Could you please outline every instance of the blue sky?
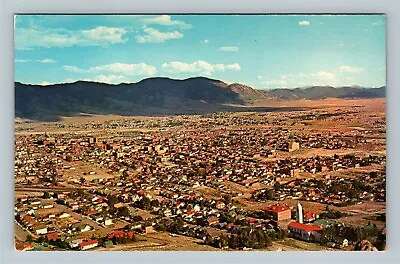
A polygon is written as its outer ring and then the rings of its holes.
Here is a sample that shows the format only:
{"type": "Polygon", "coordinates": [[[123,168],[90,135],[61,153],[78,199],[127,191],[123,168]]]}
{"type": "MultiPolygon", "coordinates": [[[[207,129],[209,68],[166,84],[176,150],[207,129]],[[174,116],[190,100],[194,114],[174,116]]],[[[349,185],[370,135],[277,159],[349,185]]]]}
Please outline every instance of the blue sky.
{"type": "Polygon", "coordinates": [[[355,85],[370,87],[379,87],[386,84],[386,20],[384,15],[350,15],[346,16],[324,15],[303,16],[297,15],[253,15],[249,16],[237,15],[143,15],[139,16],[127,15],[18,15],[15,19],[14,53],[15,57],[15,80],[25,83],[45,85],[83,80],[103,82],[117,84],[123,82],[136,82],[145,78],[159,76],[181,79],[196,76],[203,76],[217,79],[230,83],[237,82],[261,89],[300,87],[314,85],[330,85],[334,86],[355,85]]]}

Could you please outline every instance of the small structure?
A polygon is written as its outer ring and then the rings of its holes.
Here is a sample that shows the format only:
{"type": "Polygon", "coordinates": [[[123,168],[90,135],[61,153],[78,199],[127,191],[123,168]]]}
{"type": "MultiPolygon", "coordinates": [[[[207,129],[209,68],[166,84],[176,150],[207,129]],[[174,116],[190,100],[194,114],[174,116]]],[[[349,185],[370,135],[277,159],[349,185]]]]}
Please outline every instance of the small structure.
{"type": "Polygon", "coordinates": [[[58,233],[54,232],[46,234],[46,239],[49,241],[56,241],[59,237],[58,233]]]}
{"type": "Polygon", "coordinates": [[[29,243],[17,240],[15,240],[15,249],[18,251],[26,251],[34,249],[34,247],[29,243]]]}
{"type": "Polygon", "coordinates": [[[145,228],[145,232],[146,234],[153,233],[154,233],[154,229],[153,226],[146,226],[145,228]]]}
{"type": "Polygon", "coordinates": [[[330,242],[329,241],[327,245],[331,247],[337,248],[341,248],[349,246],[348,245],[348,240],[342,237],[336,236],[334,236],[333,239],[334,240],[330,242]]]}
{"type": "Polygon", "coordinates": [[[309,223],[314,221],[319,218],[319,216],[317,212],[313,211],[309,211],[304,214],[304,220],[303,218],[304,222],[305,222],[309,223]]]}
{"type": "Polygon", "coordinates": [[[33,229],[37,235],[44,234],[48,233],[47,232],[47,227],[43,225],[37,225],[33,227],[33,229]]]}
{"type": "Polygon", "coordinates": [[[289,141],[288,151],[291,152],[298,150],[300,148],[300,144],[298,142],[292,141],[290,143],[289,141]]]}
{"type": "Polygon", "coordinates": [[[105,227],[106,226],[114,224],[113,223],[112,219],[108,218],[106,218],[104,222],[105,227]]]}
{"type": "Polygon", "coordinates": [[[74,248],[79,247],[79,245],[84,241],[81,239],[67,239],[66,241],[68,244],[70,248],[74,248]]]}
{"type": "Polygon", "coordinates": [[[81,250],[87,250],[98,246],[98,241],[96,240],[88,240],[90,241],[86,241],[79,244],[81,250]]]}

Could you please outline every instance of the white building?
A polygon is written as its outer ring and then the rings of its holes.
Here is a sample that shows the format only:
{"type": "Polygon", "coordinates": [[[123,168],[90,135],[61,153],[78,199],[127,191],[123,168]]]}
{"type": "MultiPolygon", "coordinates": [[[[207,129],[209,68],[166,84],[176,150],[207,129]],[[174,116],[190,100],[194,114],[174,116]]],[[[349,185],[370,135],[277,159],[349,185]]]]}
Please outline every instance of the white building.
{"type": "Polygon", "coordinates": [[[80,243],[80,246],[81,250],[87,250],[98,246],[98,241],[96,240],[91,240],[89,241],[88,241],[80,243]]]}
{"type": "Polygon", "coordinates": [[[35,227],[34,230],[37,235],[44,234],[48,233],[47,232],[47,227],[43,227],[41,226],[39,227],[35,227]]]}
{"type": "Polygon", "coordinates": [[[303,209],[300,203],[298,202],[296,209],[296,221],[299,223],[303,223],[303,209]]]}
{"type": "Polygon", "coordinates": [[[113,223],[112,219],[108,219],[110,218],[106,219],[105,218],[104,225],[106,226],[114,224],[113,223]]]}

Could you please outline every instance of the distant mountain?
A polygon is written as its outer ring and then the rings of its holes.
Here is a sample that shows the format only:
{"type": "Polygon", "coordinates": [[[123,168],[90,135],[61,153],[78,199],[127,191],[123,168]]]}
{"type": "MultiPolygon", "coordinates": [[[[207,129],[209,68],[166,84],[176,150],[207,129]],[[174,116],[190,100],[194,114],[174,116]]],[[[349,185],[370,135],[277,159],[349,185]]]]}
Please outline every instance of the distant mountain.
{"type": "Polygon", "coordinates": [[[158,115],[203,113],[219,111],[233,111],[238,109],[234,105],[241,105],[239,110],[245,110],[254,101],[271,100],[318,99],[331,97],[342,98],[365,98],[384,97],[386,87],[372,89],[357,87],[343,87],[339,88],[329,87],[314,87],[290,89],[278,89],[266,91],[262,90],[257,90],[245,85],[235,83],[230,85],[222,81],[201,77],[178,80],[166,78],[153,78],[145,79],[137,83],[113,85],[102,83],[79,81],[74,83],[58,84],[46,86],[24,84],[15,82],[15,107],[16,117],[26,118],[38,120],[57,120],[61,116],[70,116],[82,113],[102,114],[137,115],[158,115]]]}
{"type": "Polygon", "coordinates": [[[329,86],[314,86],[310,87],[291,89],[277,89],[268,91],[268,93],[277,97],[280,99],[287,100],[305,99],[312,100],[330,98],[378,98],[385,97],[386,91],[386,86],[378,88],[351,87],[339,87],[337,88],[329,86]]]}

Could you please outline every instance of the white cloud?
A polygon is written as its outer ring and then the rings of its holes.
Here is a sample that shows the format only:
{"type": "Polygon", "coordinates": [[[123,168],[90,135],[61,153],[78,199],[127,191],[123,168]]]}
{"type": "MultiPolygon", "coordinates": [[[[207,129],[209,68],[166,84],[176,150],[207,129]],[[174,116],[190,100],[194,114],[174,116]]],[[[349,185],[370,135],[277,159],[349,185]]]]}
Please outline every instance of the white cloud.
{"type": "Polygon", "coordinates": [[[224,47],[220,47],[219,50],[222,51],[233,52],[237,52],[239,51],[239,47],[233,46],[222,46],[224,47]]]}
{"type": "MultiPolygon", "coordinates": [[[[108,73],[109,78],[116,78],[116,76],[120,77],[129,76],[152,76],[156,74],[158,70],[154,66],[143,63],[134,64],[116,63],[101,65],[89,68],[90,69],[83,69],[76,66],[71,66],[67,65],[63,66],[65,70],[78,73],[108,73]]],[[[98,78],[104,78],[105,75],[98,75],[103,77],[98,78]]]]}
{"type": "Polygon", "coordinates": [[[142,43],[159,43],[172,39],[178,39],[183,38],[183,34],[177,31],[169,32],[162,32],[156,29],[152,28],[147,28],[147,27],[142,31],[144,31],[145,35],[137,35],[136,38],[137,42],[142,43]]]}
{"type": "Polygon", "coordinates": [[[94,67],[89,68],[88,72],[106,72],[116,74],[120,74],[130,76],[149,76],[154,75],[157,73],[157,69],[153,66],[145,63],[134,64],[116,63],[111,63],[113,64],[102,65],[94,67]]]}
{"type": "Polygon", "coordinates": [[[64,70],[65,70],[73,72],[78,72],[76,73],[80,72],[84,72],[86,71],[76,66],[65,65],[63,66],[64,70]]]}
{"type": "Polygon", "coordinates": [[[232,64],[228,64],[227,66],[227,69],[234,70],[240,70],[241,68],[240,64],[236,63],[232,64]]]}
{"type": "Polygon", "coordinates": [[[190,24],[185,23],[184,21],[174,20],[171,19],[171,16],[167,15],[161,15],[159,16],[150,18],[146,18],[142,20],[147,24],[155,24],[167,26],[176,26],[184,29],[188,29],[192,27],[192,25],[190,24]]]}
{"type": "Polygon", "coordinates": [[[122,83],[130,83],[134,82],[127,77],[122,75],[97,75],[93,78],[86,78],[82,80],[86,81],[103,83],[119,84],[122,83]]]}
{"type": "Polygon", "coordinates": [[[14,61],[17,63],[25,63],[32,62],[47,63],[56,63],[56,61],[52,59],[44,58],[46,59],[37,60],[33,60],[17,59],[14,61]]]}
{"type": "Polygon", "coordinates": [[[220,71],[224,71],[225,69],[225,65],[223,64],[218,64],[214,65],[215,70],[220,71]]]}
{"type": "Polygon", "coordinates": [[[31,61],[29,60],[19,59],[15,59],[15,61],[13,62],[18,63],[26,63],[31,61]]]}
{"type": "Polygon", "coordinates": [[[201,60],[190,63],[186,63],[178,61],[175,61],[162,64],[162,67],[166,72],[171,73],[177,74],[178,73],[195,73],[209,76],[210,75],[215,71],[236,70],[240,70],[240,66],[238,63],[223,65],[225,64],[214,64],[214,65],[202,60],[201,60]]]}
{"type": "Polygon", "coordinates": [[[56,63],[56,61],[55,60],[46,58],[47,59],[37,60],[37,62],[44,63],[56,63]]]}
{"type": "Polygon", "coordinates": [[[175,61],[167,63],[163,63],[162,66],[163,69],[170,73],[198,73],[206,75],[211,75],[211,74],[214,69],[213,65],[212,65],[207,62],[199,60],[191,64],[177,61],[175,61]]]}
{"type": "Polygon", "coordinates": [[[299,25],[302,26],[309,26],[310,24],[310,22],[305,20],[301,21],[299,21],[299,25]]]}
{"type": "Polygon", "coordinates": [[[209,40],[207,39],[205,39],[201,42],[204,44],[209,44],[209,40]]]}
{"type": "Polygon", "coordinates": [[[336,75],[330,72],[321,71],[314,74],[312,75],[314,76],[320,80],[325,81],[330,81],[334,80],[336,76],[334,76],[336,75]]]}
{"type": "Polygon", "coordinates": [[[122,28],[114,28],[101,26],[87,30],[77,30],[73,31],[62,29],[38,29],[16,28],[15,33],[15,48],[19,50],[29,50],[39,48],[66,47],[79,46],[107,46],[111,44],[122,43],[127,40],[122,37],[128,32],[122,28]]]}
{"type": "Polygon", "coordinates": [[[114,28],[108,27],[100,26],[93,29],[87,30],[82,30],[81,33],[86,39],[88,42],[97,41],[102,42],[106,44],[112,44],[125,42],[126,41],[121,38],[128,32],[123,28],[114,28]]]}
{"type": "Polygon", "coordinates": [[[340,72],[358,73],[362,71],[363,71],[363,69],[359,67],[355,67],[344,65],[342,66],[340,66],[340,72]]]}

